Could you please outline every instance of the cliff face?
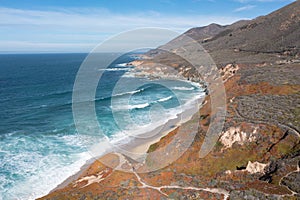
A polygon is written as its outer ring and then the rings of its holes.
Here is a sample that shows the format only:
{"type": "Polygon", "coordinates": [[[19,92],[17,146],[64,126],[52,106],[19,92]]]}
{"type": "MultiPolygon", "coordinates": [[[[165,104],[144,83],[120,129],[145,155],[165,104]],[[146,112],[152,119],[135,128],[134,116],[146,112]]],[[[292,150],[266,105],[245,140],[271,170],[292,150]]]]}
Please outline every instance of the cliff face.
{"type": "MultiPolygon", "coordinates": [[[[225,27],[216,26],[209,40],[206,35],[197,37],[197,29],[191,29],[188,34],[204,45],[218,64],[219,69],[224,81],[226,91],[227,113],[224,127],[212,152],[203,158],[199,158],[199,151],[203,143],[207,129],[212,118],[210,99],[209,95],[205,98],[206,103],[199,111],[200,118],[194,118],[182,125],[186,135],[190,134],[189,126],[191,121],[197,120],[200,127],[191,146],[179,159],[162,169],[147,173],[139,173],[133,160],[118,154],[109,154],[96,161],[80,174],[78,179],[68,182],[65,187],[59,189],[40,199],[227,199],[299,199],[300,167],[300,96],[299,29],[300,3],[298,1],[267,16],[248,21],[243,21],[233,25],[225,27]],[[104,160],[116,167],[107,167],[99,161],[104,160]],[[117,171],[121,168],[128,169],[131,173],[117,171]]],[[[187,72],[183,70],[189,67],[189,63],[159,50],[154,50],[146,54],[152,58],[140,62],[154,67],[156,62],[168,65],[179,72],[184,71],[181,76],[189,78],[197,77],[192,68],[187,72]]],[[[150,147],[149,152],[163,148],[178,134],[176,129],[150,147]]],[[[146,165],[151,165],[154,161],[159,162],[160,157],[153,158],[149,156],[146,160],[146,165]]]]}

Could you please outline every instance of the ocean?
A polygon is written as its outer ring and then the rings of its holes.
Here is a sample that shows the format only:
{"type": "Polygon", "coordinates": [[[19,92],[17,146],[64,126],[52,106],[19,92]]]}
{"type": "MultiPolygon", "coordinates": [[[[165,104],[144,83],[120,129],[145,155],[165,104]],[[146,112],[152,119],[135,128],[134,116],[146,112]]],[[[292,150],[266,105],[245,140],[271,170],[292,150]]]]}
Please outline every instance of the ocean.
{"type": "MultiPolygon", "coordinates": [[[[92,156],[89,152],[87,146],[93,144],[93,136],[88,129],[83,133],[78,134],[74,122],[72,110],[72,93],[76,75],[87,54],[3,54],[0,58],[0,199],[6,200],[15,199],[34,199],[46,194],[67,178],[77,172],[92,156]]],[[[138,58],[133,54],[126,54],[115,60],[103,74],[98,86],[94,101],[97,119],[106,138],[112,142],[117,141],[130,142],[122,132],[144,133],[165,123],[169,119],[173,118],[187,106],[192,99],[204,97],[203,89],[194,84],[188,82],[175,80],[159,80],[154,81],[146,78],[138,78],[131,75],[130,68],[125,64],[138,58]],[[112,92],[121,76],[124,82],[117,92],[112,92]],[[116,115],[123,124],[122,128],[115,120],[116,115]],[[141,85],[136,89],[132,89],[135,84],[141,85]]]]}

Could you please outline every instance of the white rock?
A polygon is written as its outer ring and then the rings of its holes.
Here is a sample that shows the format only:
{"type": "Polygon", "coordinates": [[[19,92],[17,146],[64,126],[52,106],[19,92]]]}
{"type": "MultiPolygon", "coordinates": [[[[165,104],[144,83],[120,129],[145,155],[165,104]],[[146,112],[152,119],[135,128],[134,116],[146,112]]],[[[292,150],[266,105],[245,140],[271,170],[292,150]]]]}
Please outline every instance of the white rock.
{"type": "Polygon", "coordinates": [[[263,173],[265,172],[265,168],[269,165],[267,164],[265,164],[257,162],[253,162],[253,163],[250,161],[249,161],[245,170],[252,174],[257,173],[263,173]]]}
{"type": "Polygon", "coordinates": [[[225,149],[228,148],[232,147],[232,145],[236,142],[241,145],[245,144],[247,142],[252,142],[256,141],[257,127],[254,128],[253,132],[248,133],[241,131],[240,127],[230,127],[227,131],[223,132],[219,140],[223,144],[225,149]]]}

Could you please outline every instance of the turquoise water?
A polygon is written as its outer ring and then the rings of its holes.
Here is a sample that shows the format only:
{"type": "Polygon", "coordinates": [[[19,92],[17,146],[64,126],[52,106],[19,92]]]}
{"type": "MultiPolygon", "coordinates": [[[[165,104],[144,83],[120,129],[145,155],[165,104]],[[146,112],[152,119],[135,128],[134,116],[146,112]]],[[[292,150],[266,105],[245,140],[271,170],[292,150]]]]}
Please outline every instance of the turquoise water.
{"type": "MultiPolygon", "coordinates": [[[[76,74],[87,54],[37,54],[35,55],[0,55],[0,199],[32,199],[46,194],[64,180],[79,170],[80,168],[91,156],[87,149],[87,145],[93,144],[93,138],[88,129],[85,134],[78,136],[73,120],[72,107],[72,92],[76,74]]],[[[95,106],[98,120],[105,137],[112,141],[126,140],[126,136],[120,134],[123,130],[141,133],[164,123],[170,118],[174,118],[179,111],[191,100],[203,95],[202,89],[187,82],[167,80],[154,81],[130,76],[130,68],[124,64],[137,58],[129,54],[120,57],[106,70],[99,82],[95,99],[95,106]],[[126,82],[116,91],[112,92],[120,76],[126,82]],[[115,120],[116,116],[124,123],[121,127],[115,120]],[[141,85],[134,89],[129,86],[141,85]]]]}

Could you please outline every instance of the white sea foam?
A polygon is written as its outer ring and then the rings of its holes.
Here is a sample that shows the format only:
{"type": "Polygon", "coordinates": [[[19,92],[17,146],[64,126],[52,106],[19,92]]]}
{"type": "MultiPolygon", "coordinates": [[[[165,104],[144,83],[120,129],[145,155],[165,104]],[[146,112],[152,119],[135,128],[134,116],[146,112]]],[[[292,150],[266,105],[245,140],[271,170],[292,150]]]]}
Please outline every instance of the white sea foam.
{"type": "Polygon", "coordinates": [[[156,101],[159,102],[164,102],[169,100],[173,98],[172,96],[167,96],[169,97],[162,98],[156,101]]]}
{"type": "Polygon", "coordinates": [[[132,68],[108,68],[104,69],[99,69],[99,71],[127,71],[131,69],[132,68]]]}
{"type": "Polygon", "coordinates": [[[141,103],[143,104],[138,104],[132,105],[128,104],[130,105],[123,105],[111,106],[111,109],[114,110],[127,110],[140,109],[145,108],[151,105],[148,103],[141,103]]]}
{"type": "MultiPolygon", "coordinates": [[[[136,104],[130,105],[132,104],[126,105],[116,105],[112,107],[111,105],[112,110],[125,110],[142,109],[148,107],[154,104],[155,103],[161,102],[165,102],[173,98],[172,96],[170,96],[163,98],[159,99],[156,101],[151,102],[147,103],[136,104]]],[[[135,92],[139,92],[140,90],[139,91],[135,91],[135,92]]]]}
{"type": "Polygon", "coordinates": [[[141,92],[142,92],[147,89],[151,87],[152,86],[146,86],[146,87],[139,89],[126,92],[120,93],[116,93],[118,94],[113,93],[113,97],[121,96],[125,95],[129,95],[132,94],[130,95],[135,94],[141,92]]]}
{"type": "Polygon", "coordinates": [[[22,199],[31,200],[45,195],[69,177],[80,170],[80,169],[91,156],[88,152],[81,151],[65,154],[61,154],[60,151],[64,152],[68,151],[68,147],[72,146],[76,148],[82,148],[82,139],[76,135],[72,135],[58,136],[54,135],[39,137],[31,137],[20,134],[11,139],[12,151],[3,151],[4,156],[0,164],[0,168],[4,169],[5,167],[10,166],[13,170],[12,176],[17,176],[12,178],[0,177],[0,199],[22,199]],[[15,151],[13,146],[19,146],[23,151],[15,151]],[[12,186],[10,187],[5,187],[6,183],[12,186]],[[38,151],[38,149],[45,149],[42,151],[38,151]]]}
{"type": "Polygon", "coordinates": [[[145,90],[145,88],[140,89],[136,90],[135,90],[122,93],[117,94],[113,94],[114,97],[121,96],[129,94],[135,94],[141,92],[145,90]]]}
{"type": "Polygon", "coordinates": [[[191,91],[195,89],[194,87],[172,87],[173,90],[177,90],[186,91],[191,91]]]}
{"type": "Polygon", "coordinates": [[[141,89],[135,90],[126,92],[116,93],[115,95],[115,93],[111,96],[113,97],[102,97],[94,100],[101,100],[109,98],[119,97],[122,96],[135,94],[141,92],[145,90],[147,88],[143,88],[141,89]]]}
{"type": "Polygon", "coordinates": [[[127,67],[128,65],[128,63],[119,63],[121,64],[116,64],[117,67],[127,67]]]}
{"type": "Polygon", "coordinates": [[[59,155],[50,155],[42,159],[39,164],[39,168],[37,170],[38,175],[32,176],[24,182],[14,186],[23,192],[23,194],[18,194],[18,199],[35,199],[45,195],[63,181],[74,174],[79,171],[81,167],[85,164],[87,160],[91,158],[90,154],[87,152],[83,152],[85,153],[75,154],[72,156],[76,157],[76,161],[72,162],[68,165],[66,165],[66,161],[60,162],[64,159],[59,155]],[[32,192],[32,188],[34,188],[34,192],[32,192]]]}

